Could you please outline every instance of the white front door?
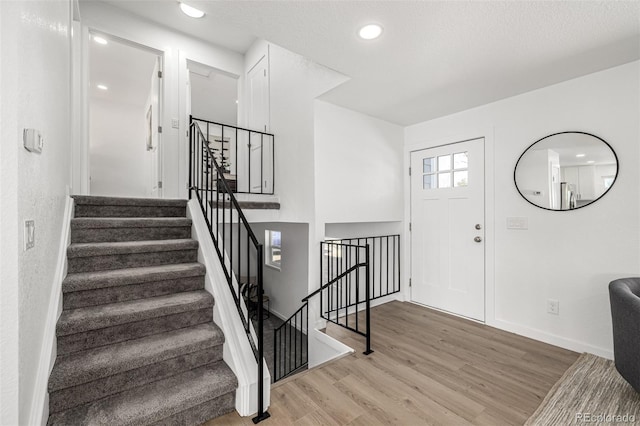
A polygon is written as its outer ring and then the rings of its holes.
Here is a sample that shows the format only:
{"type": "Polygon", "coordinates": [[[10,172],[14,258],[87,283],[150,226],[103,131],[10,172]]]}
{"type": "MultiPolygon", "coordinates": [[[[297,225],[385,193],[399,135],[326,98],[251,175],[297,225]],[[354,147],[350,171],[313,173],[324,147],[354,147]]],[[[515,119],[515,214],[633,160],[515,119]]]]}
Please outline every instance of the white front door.
{"type": "MultiPolygon", "coordinates": [[[[248,73],[249,99],[249,112],[248,119],[249,129],[264,132],[268,132],[269,112],[269,92],[268,69],[268,59],[264,55],[248,73]]],[[[250,148],[249,184],[250,192],[259,193],[267,190],[270,184],[264,165],[271,156],[272,145],[266,136],[263,136],[257,133],[251,133],[250,148]]]]}
{"type": "Polygon", "coordinates": [[[484,321],[484,255],[484,138],[417,151],[411,152],[411,299],[416,302],[473,319],[484,321]]]}

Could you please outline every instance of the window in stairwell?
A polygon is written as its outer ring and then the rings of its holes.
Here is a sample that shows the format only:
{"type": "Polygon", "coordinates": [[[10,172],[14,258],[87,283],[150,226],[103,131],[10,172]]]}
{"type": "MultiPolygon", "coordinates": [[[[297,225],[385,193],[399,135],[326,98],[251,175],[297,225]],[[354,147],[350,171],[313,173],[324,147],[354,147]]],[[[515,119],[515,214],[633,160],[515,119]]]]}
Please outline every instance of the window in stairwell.
{"type": "Polygon", "coordinates": [[[281,266],[281,231],[267,230],[265,232],[265,264],[274,268],[280,270],[281,266]]]}

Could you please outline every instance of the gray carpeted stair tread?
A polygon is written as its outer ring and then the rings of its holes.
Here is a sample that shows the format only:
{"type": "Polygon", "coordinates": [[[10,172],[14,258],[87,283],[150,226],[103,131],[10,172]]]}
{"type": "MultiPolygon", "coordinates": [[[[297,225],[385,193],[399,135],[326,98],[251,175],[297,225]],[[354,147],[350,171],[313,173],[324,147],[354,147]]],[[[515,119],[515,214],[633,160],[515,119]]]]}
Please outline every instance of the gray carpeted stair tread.
{"type": "Polygon", "coordinates": [[[93,217],[89,218],[75,218],[71,219],[71,230],[84,229],[123,228],[156,227],[190,227],[192,224],[192,220],[188,218],[167,217],[147,218],[104,218],[93,217]]]}
{"type": "Polygon", "coordinates": [[[192,250],[198,248],[198,241],[191,239],[177,239],[175,240],[155,240],[116,242],[92,243],[76,243],[69,246],[67,252],[67,257],[72,259],[82,257],[117,255],[159,252],[185,250],[192,250]]]}
{"type": "Polygon", "coordinates": [[[72,197],[76,205],[121,206],[164,206],[179,207],[186,206],[189,200],[181,199],[168,199],[146,198],[109,197],[99,196],[84,196],[74,195],[72,197]]]}
{"type": "MultiPolygon", "coordinates": [[[[181,374],[76,407],[50,416],[47,424],[54,425],[138,425],[151,424],[194,408],[234,391],[237,386],[237,380],[228,366],[221,361],[206,366],[191,370],[181,374]]],[[[223,412],[232,409],[224,406],[223,412]]],[[[234,401],[226,399],[225,404],[234,401]]]]}
{"type": "Polygon", "coordinates": [[[112,375],[169,359],[188,353],[224,344],[224,337],[221,331],[213,322],[167,332],[75,353],[71,355],[58,358],[51,373],[49,383],[49,392],[88,382],[112,375]]]}
{"type": "Polygon", "coordinates": [[[196,310],[213,306],[213,296],[205,290],[178,293],[169,295],[96,306],[67,310],[62,312],[57,324],[56,335],[61,336],[114,326],[177,313],[196,310]]]}
{"type": "Polygon", "coordinates": [[[187,263],[183,264],[173,264],[148,267],[129,268],[91,272],[73,273],[67,275],[62,284],[63,293],[91,290],[102,288],[123,286],[142,283],[197,276],[204,276],[206,272],[204,265],[197,263],[187,263]]]}

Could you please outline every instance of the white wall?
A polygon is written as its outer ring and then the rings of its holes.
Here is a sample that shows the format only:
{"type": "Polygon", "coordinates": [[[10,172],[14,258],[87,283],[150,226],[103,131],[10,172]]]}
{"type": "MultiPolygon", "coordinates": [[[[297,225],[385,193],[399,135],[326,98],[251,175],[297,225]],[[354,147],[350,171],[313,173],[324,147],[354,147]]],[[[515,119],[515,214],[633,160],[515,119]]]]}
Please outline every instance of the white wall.
{"type": "Polygon", "coordinates": [[[163,159],[163,196],[167,198],[187,196],[188,148],[186,135],[188,124],[185,119],[186,85],[186,78],[184,74],[188,72],[185,60],[189,59],[240,76],[243,69],[243,56],[237,53],[159,26],[101,2],[80,2],[82,25],[164,52],[164,77],[162,81],[164,90],[163,131],[162,139],[163,149],[162,153],[163,159]],[[179,129],[171,127],[171,118],[180,119],[179,129]],[[186,57],[181,61],[180,53],[186,57]]]}
{"type": "MultiPolygon", "coordinates": [[[[314,216],[314,99],[345,81],[345,76],[271,43],[259,42],[263,54],[268,44],[270,71],[270,130],[275,136],[275,192],[279,196],[281,204],[280,219],[285,222],[309,222],[314,216]]],[[[255,64],[253,53],[248,55],[245,67],[246,71],[255,64]]]]}
{"type": "Polygon", "coordinates": [[[396,222],[380,222],[358,223],[329,223],[325,224],[325,234],[327,238],[350,238],[362,236],[376,236],[387,235],[402,234],[402,224],[401,220],[396,222]]]}
{"type": "Polygon", "coordinates": [[[144,105],[136,105],[99,99],[92,99],[90,103],[90,173],[91,177],[90,188],[91,195],[133,197],[147,197],[149,155],[146,150],[146,111],[144,105]]]}
{"type": "Polygon", "coordinates": [[[238,121],[237,117],[238,83],[238,79],[211,70],[211,74],[207,77],[201,75],[193,72],[190,73],[191,93],[191,112],[194,117],[225,124],[237,125],[238,121]]]}
{"type": "Polygon", "coordinates": [[[1,54],[2,142],[0,150],[2,161],[0,182],[2,205],[1,243],[2,297],[0,312],[0,424],[26,424],[29,420],[50,297],[53,291],[59,291],[59,283],[54,282],[67,187],[71,180],[70,87],[70,49],[71,1],[52,1],[48,2],[0,2],[1,54]],[[35,128],[41,131],[44,138],[44,148],[41,154],[28,153],[22,146],[22,132],[24,128],[35,128]],[[25,253],[22,249],[22,227],[25,219],[35,219],[35,247],[25,253]]]}
{"type": "Polygon", "coordinates": [[[315,168],[316,190],[316,210],[319,220],[326,222],[355,222],[400,221],[403,216],[403,196],[402,185],[403,179],[402,144],[404,136],[402,127],[350,110],[321,101],[315,101],[315,168]]]}
{"type": "Polygon", "coordinates": [[[308,265],[309,261],[308,248],[309,225],[298,223],[279,223],[252,223],[251,227],[260,243],[265,244],[265,230],[281,231],[282,242],[282,258],[280,270],[268,266],[264,266],[264,284],[265,292],[270,298],[270,308],[272,312],[283,319],[287,319],[291,315],[302,305],[301,301],[308,293],[308,265]]]}
{"type": "MultiPolygon", "coordinates": [[[[487,173],[491,177],[487,191],[491,195],[488,210],[493,213],[494,222],[487,224],[487,230],[493,227],[495,232],[486,234],[488,249],[487,316],[488,324],[580,351],[587,351],[607,356],[612,356],[612,333],[607,285],[614,278],[640,275],[640,195],[638,187],[640,179],[639,82],[640,62],[634,62],[466,111],[408,127],[405,131],[405,162],[412,149],[483,136],[488,140],[487,173]],[[534,207],[517,194],[513,179],[513,169],[519,156],[532,142],[552,133],[572,130],[585,131],[601,137],[612,145],[620,160],[620,173],[611,191],[593,205],[572,212],[551,212],[534,207]],[[511,216],[528,217],[529,229],[525,231],[506,230],[506,219],[511,216]],[[560,303],[560,315],[546,314],[546,299],[557,299],[560,303]]],[[[405,194],[409,191],[406,179],[405,194]]]]}

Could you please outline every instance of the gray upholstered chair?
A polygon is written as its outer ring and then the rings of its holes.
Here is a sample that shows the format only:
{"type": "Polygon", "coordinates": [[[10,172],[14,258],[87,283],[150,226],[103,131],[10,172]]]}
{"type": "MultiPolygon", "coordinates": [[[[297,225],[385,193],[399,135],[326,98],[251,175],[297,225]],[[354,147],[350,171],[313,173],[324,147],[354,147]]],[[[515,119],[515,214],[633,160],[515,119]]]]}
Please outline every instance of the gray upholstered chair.
{"type": "Polygon", "coordinates": [[[616,368],[621,375],[636,391],[640,393],[640,278],[625,278],[612,281],[609,285],[609,290],[613,327],[614,355],[616,368]]]}

